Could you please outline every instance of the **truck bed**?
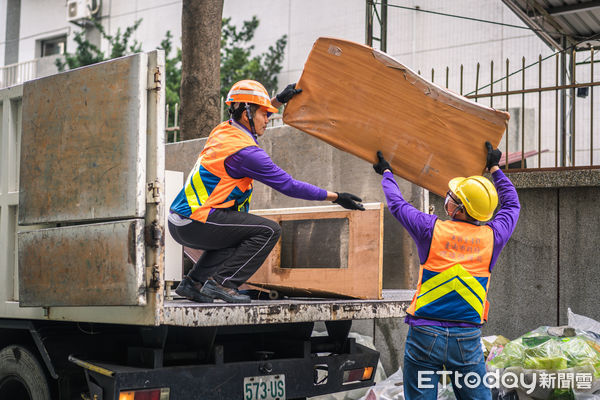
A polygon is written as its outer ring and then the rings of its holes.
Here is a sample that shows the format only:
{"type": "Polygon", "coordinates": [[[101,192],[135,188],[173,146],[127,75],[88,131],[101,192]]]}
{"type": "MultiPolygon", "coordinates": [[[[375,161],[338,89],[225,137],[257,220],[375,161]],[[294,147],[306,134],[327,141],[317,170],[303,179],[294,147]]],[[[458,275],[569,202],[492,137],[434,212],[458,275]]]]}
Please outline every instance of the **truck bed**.
{"type": "Polygon", "coordinates": [[[196,303],[185,299],[165,300],[162,318],[162,323],[166,325],[197,327],[261,324],[288,323],[320,321],[391,318],[399,318],[405,315],[415,290],[383,290],[381,300],[290,298],[279,300],[254,300],[248,304],[231,304],[218,301],[211,304],[196,303]]]}

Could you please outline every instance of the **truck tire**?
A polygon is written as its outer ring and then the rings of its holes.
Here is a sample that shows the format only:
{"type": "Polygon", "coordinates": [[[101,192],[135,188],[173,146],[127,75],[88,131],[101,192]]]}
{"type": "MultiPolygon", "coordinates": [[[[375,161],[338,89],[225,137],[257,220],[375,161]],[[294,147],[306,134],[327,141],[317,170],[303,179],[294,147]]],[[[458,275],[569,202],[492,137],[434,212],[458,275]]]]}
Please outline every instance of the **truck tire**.
{"type": "Polygon", "coordinates": [[[42,366],[38,361],[34,354],[24,347],[17,345],[10,345],[0,350],[0,399],[23,400],[51,400],[50,391],[44,370],[42,366]]]}

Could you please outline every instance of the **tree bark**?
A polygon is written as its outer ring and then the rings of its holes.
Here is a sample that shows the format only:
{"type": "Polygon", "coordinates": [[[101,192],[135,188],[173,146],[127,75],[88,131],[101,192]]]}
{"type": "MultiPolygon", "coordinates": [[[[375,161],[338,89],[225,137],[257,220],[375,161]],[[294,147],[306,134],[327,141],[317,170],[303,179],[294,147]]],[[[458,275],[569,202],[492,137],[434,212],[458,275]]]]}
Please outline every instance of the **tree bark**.
{"type": "Polygon", "coordinates": [[[207,137],[211,131],[220,121],[220,47],[223,0],[182,0],[182,67],[180,125],[180,136],[182,140],[207,137]]]}

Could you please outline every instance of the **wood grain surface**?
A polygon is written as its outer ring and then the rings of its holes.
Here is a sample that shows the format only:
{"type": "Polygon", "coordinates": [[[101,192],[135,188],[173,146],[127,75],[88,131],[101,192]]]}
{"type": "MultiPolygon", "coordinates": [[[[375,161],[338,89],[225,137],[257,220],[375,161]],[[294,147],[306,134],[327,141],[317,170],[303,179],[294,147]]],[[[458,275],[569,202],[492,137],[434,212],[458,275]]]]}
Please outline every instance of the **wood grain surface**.
{"type": "MultiPolygon", "coordinates": [[[[382,291],[383,220],[383,207],[381,203],[373,203],[373,205],[365,205],[366,211],[352,211],[337,207],[319,211],[317,207],[311,212],[310,206],[296,212],[283,212],[279,210],[265,210],[259,215],[280,223],[287,221],[330,219],[348,219],[348,241],[342,245],[347,246],[347,262],[343,268],[306,268],[281,268],[283,236],[258,271],[246,283],[265,288],[278,290],[282,294],[297,296],[332,297],[345,297],[367,299],[380,299],[382,291]]],[[[339,249],[330,247],[333,242],[339,244],[339,240],[327,240],[321,232],[314,232],[306,241],[310,241],[318,236],[320,240],[320,249],[316,250],[311,243],[311,252],[321,251],[339,253],[339,249]]],[[[330,235],[339,235],[338,231],[331,231],[330,235]]]]}
{"type": "Polygon", "coordinates": [[[479,175],[484,171],[486,160],[485,142],[489,141],[497,148],[508,123],[509,114],[476,103],[427,81],[390,56],[361,44],[333,38],[319,38],[314,45],[297,86],[303,90],[287,104],[283,117],[284,122],[371,163],[377,162],[376,151],[381,150],[396,174],[439,195],[445,195],[448,181],[453,177],[479,175]]]}

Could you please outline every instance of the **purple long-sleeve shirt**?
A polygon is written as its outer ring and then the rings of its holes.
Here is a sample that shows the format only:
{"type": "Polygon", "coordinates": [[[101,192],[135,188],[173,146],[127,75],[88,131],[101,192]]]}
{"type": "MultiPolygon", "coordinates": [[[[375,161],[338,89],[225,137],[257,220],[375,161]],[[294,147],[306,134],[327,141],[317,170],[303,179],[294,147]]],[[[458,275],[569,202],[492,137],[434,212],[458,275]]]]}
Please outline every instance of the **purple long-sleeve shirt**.
{"type": "MultiPolygon", "coordinates": [[[[228,157],[225,162],[225,167],[228,174],[234,178],[239,178],[248,177],[257,180],[286,195],[292,197],[307,200],[325,200],[327,195],[326,190],[305,182],[296,180],[289,174],[274,163],[269,156],[262,148],[251,146],[240,150],[228,157]]],[[[230,121],[233,125],[247,133],[258,144],[256,138],[252,135],[250,131],[240,124],[230,121]]]]}
{"type": "MultiPolygon", "coordinates": [[[[421,265],[427,259],[433,235],[434,228],[437,216],[421,212],[414,207],[403,198],[391,171],[383,174],[382,186],[390,212],[403,226],[416,243],[421,265]]],[[[513,185],[500,169],[491,174],[497,190],[501,206],[495,217],[486,224],[493,230],[494,244],[490,265],[491,272],[501,251],[508,241],[514,230],[520,213],[520,206],[517,193],[513,185]]],[[[472,326],[474,324],[427,320],[407,315],[405,322],[411,325],[432,325],[448,327],[453,326],[472,326]]]]}

